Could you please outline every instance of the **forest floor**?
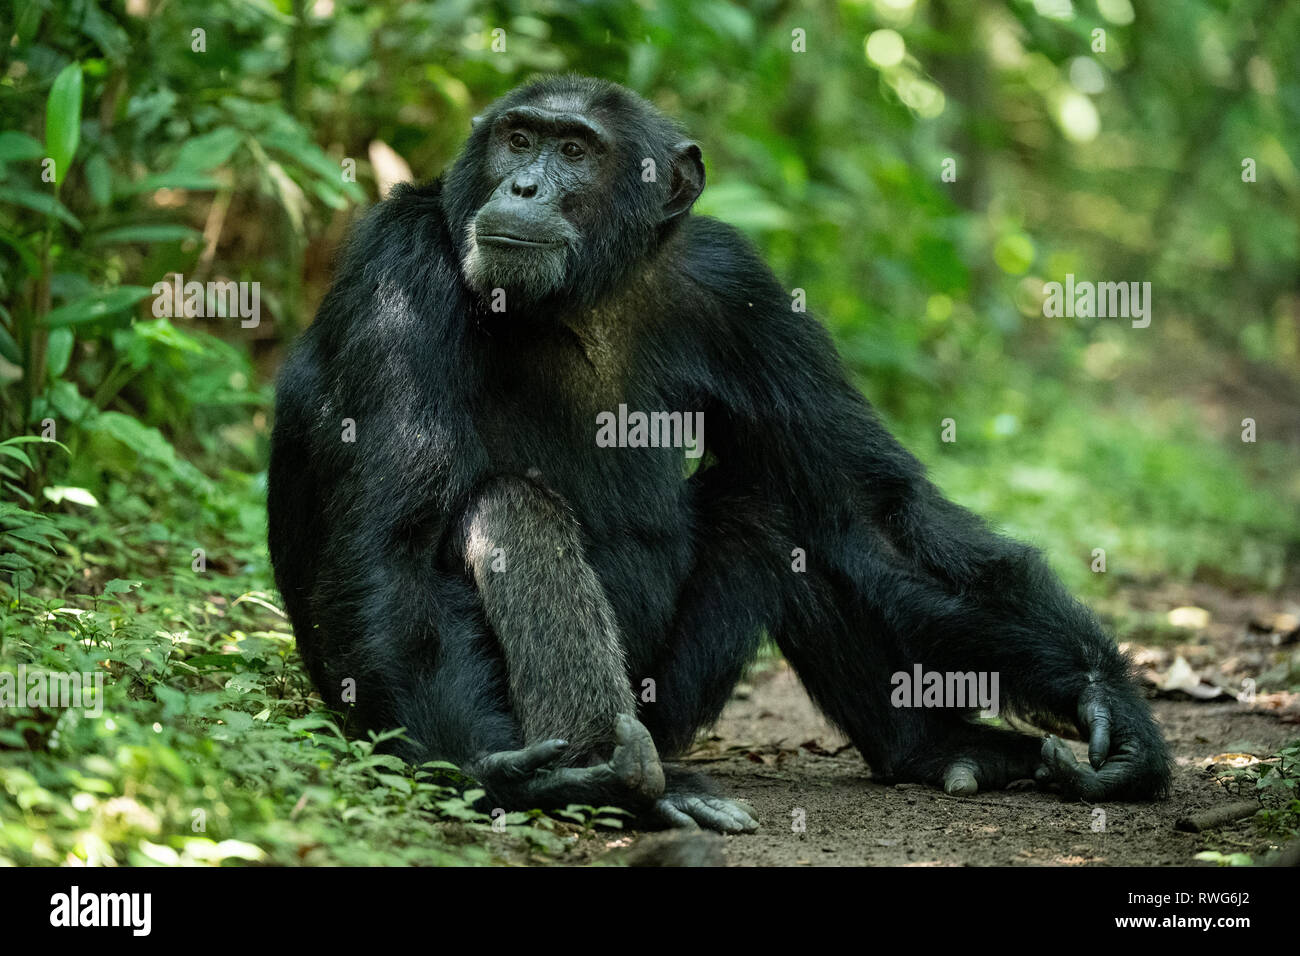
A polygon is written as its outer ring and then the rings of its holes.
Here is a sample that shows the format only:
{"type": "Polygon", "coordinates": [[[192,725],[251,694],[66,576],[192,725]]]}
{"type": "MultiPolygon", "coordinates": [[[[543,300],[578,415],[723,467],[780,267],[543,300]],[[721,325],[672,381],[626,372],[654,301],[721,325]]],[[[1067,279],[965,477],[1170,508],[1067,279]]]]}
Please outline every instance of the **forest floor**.
{"type": "MultiPolygon", "coordinates": [[[[888,786],[873,782],[859,753],[816,711],[788,664],[779,661],[752,677],[729,704],[713,733],[695,748],[686,763],[713,776],[725,794],[751,803],[763,825],[757,833],[716,840],[709,861],[737,865],[1067,865],[1190,865],[1201,850],[1262,854],[1273,845],[1248,818],[1199,835],[1175,830],[1175,821],[1199,810],[1241,799],[1216,779],[1213,769],[1269,756],[1300,735],[1300,694],[1259,694],[1252,704],[1240,702],[1229,692],[1204,701],[1178,689],[1162,689],[1176,660],[1191,661],[1201,682],[1196,694],[1241,685],[1240,672],[1260,673],[1276,661],[1297,658],[1295,619],[1300,597],[1241,597],[1211,586],[1191,585],[1142,598],[1151,605],[1183,608],[1173,619],[1203,625],[1159,646],[1134,645],[1130,648],[1150,683],[1153,708],[1177,761],[1171,798],[1157,803],[1107,803],[1094,807],[1028,788],[957,797],[919,785],[888,786]],[[1188,607],[1208,611],[1208,617],[1191,614],[1188,607]]],[[[667,859],[653,846],[665,837],[630,833],[605,839],[604,846],[635,862],[639,851],[650,865],[667,859]]],[[[1086,762],[1086,746],[1075,742],[1076,754],[1086,762]]]]}

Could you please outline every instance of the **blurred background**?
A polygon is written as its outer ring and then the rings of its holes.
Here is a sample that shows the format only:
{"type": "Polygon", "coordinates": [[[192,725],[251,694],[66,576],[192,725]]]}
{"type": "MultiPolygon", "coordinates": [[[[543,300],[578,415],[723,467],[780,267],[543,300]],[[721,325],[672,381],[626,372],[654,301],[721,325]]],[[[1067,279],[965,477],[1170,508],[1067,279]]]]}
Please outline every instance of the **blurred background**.
{"type": "MultiPolygon", "coordinates": [[[[945,0],[534,2],[282,0],[13,0],[0,9],[0,480],[0,661],[108,671],[121,711],[113,728],[35,709],[0,717],[0,856],[19,861],[226,859],[200,839],[163,840],[164,821],[215,788],[229,817],[261,828],[285,775],[320,762],[320,730],[273,592],[264,543],[265,467],[272,379],[290,341],[310,322],[349,224],[397,180],[433,178],[452,161],[476,111],[534,74],[571,70],[627,84],[682,121],[703,148],[709,183],[695,210],[739,226],[831,331],[862,390],[950,495],[1045,550],[1056,569],[1100,609],[1122,640],[1152,644],[1163,668],[1182,644],[1203,647],[1205,669],[1235,687],[1246,673],[1282,690],[1300,685],[1300,663],[1290,651],[1223,663],[1218,602],[1284,646],[1300,604],[1300,171],[1300,5],[1277,0],[945,0]],[[1122,319],[1044,317],[1044,285],[1067,277],[1152,284],[1149,328],[1122,319]],[[179,274],[187,281],[260,283],[261,323],[246,329],[236,317],[156,317],[152,287],[179,274]],[[151,793],[151,803],[111,805],[128,793],[151,793]],[[941,441],[943,420],[956,422],[957,442],[941,441]]],[[[331,736],[358,775],[397,773],[331,736]]],[[[238,853],[289,854],[266,830],[238,853]]],[[[364,851],[321,830],[311,840],[336,855],[364,851]]],[[[368,788],[328,791],[380,816],[368,788]]]]}

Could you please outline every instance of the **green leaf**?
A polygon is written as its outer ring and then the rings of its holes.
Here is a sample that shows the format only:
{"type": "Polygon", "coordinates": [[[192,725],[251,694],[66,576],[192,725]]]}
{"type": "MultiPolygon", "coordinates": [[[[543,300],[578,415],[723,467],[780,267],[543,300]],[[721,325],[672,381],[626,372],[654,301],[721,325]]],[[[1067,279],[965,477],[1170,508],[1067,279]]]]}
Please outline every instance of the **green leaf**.
{"type": "Polygon", "coordinates": [[[9,443],[0,444],[0,456],[6,456],[19,461],[29,469],[33,467],[29,458],[26,454],[16,447],[12,447],[9,443]]]}
{"type": "Polygon", "coordinates": [[[50,329],[89,321],[119,312],[130,307],[151,294],[151,289],[140,286],[121,286],[107,291],[99,292],[52,310],[46,318],[46,324],[50,329]]]}
{"type": "Polygon", "coordinates": [[[44,4],[30,0],[19,5],[16,17],[12,20],[13,26],[12,31],[15,37],[15,46],[19,48],[25,48],[34,37],[45,12],[44,4]]]}
{"type": "Polygon", "coordinates": [[[17,344],[10,334],[7,329],[0,325],[0,355],[8,361],[15,365],[22,366],[22,357],[17,344]]]}
{"type": "Polygon", "coordinates": [[[84,171],[89,189],[93,200],[98,207],[103,208],[107,207],[111,201],[112,195],[112,174],[106,157],[101,153],[97,153],[87,160],[84,167],[84,171]]]}
{"type": "Polygon", "coordinates": [[[0,202],[10,202],[47,215],[52,215],[79,231],[83,228],[81,223],[52,195],[25,188],[0,187],[0,202]]]}
{"type": "Polygon", "coordinates": [[[45,155],[45,149],[39,141],[25,133],[14,131],[0,132],[0,163],[6,162],[23,161],[41,158],[45,155]]]}
{"type": "Polygon", "coordinates": [[[172,167],[173,172],[178,173],[184,172],[197,173],[207,172],[226,163],[242,142],[243,136],[241,132],[233,127],[223,126],[189,140],[182,146],[172,167]]]}
{"type": "Polygon", "coordinates": [[[45,444],[54,444],[62,448],[66,451],[68,450],[62,443],[39,436],[33,435],[21,435],[9,438],[0,443],[0,448],[9,445],[42,443],[45,444]]]}
{"type": "Polygon", "coordinates": [[[83,85],[82,69],[80,63],[74,62],[67,65],[56,77],[47,102],[46,119],[46,148],[49,156],[54,160],[56,183],[62,183],[79,144],[83,85]]]}
{"type": "Polygon", "coordinates": [[[75,335],[71,329],[65,327],[52,330],[48,336],[47,357],[47,365],[50,375],[55,378],[61,377],[67,368],[75,341],[75,335]]]}
{"type": "Polygon", "coordinates": [[[176,224],[139,224],[108,229],[93,236],[91,243],[95,245],[118,243],[145,242],[143,243],[182,241],[191,239],[202,240],[202,233],[192,228],[176,224]]]}

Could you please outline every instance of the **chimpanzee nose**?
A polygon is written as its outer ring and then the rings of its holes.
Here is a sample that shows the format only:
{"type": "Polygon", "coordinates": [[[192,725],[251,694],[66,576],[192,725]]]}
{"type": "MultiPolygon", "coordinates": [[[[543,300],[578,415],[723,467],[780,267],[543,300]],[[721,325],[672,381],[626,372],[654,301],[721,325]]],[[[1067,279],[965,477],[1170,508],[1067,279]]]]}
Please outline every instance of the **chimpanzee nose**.
{"type": "Polygon", "coordinates": [[[538,187],[536,182],[529,179],[520,178],[513,181],[511,189],[512,195],[517,197],[526,199],[534,197],[537,193],[538,187]]]}

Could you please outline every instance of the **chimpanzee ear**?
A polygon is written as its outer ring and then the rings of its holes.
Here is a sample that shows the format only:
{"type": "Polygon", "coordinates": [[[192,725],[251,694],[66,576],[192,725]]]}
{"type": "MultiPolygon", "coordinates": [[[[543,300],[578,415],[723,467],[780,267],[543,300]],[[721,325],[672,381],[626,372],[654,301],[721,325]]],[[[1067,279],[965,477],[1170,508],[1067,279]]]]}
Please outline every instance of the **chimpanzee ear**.
{"type": "Polygon", "coordinates": [[[692,142],[681,142],[674,147],[671,175],[671,192],[668,200],[663,206],[664,222],[687,212],[704,189],[705,175],[699,146],[692,142]]]}
{"type": "Polygon", "coordinates": [[[471,131],[476,130],[480,126],[484,119],[484,115],[482,113],[471,118],[471,131]]]}

